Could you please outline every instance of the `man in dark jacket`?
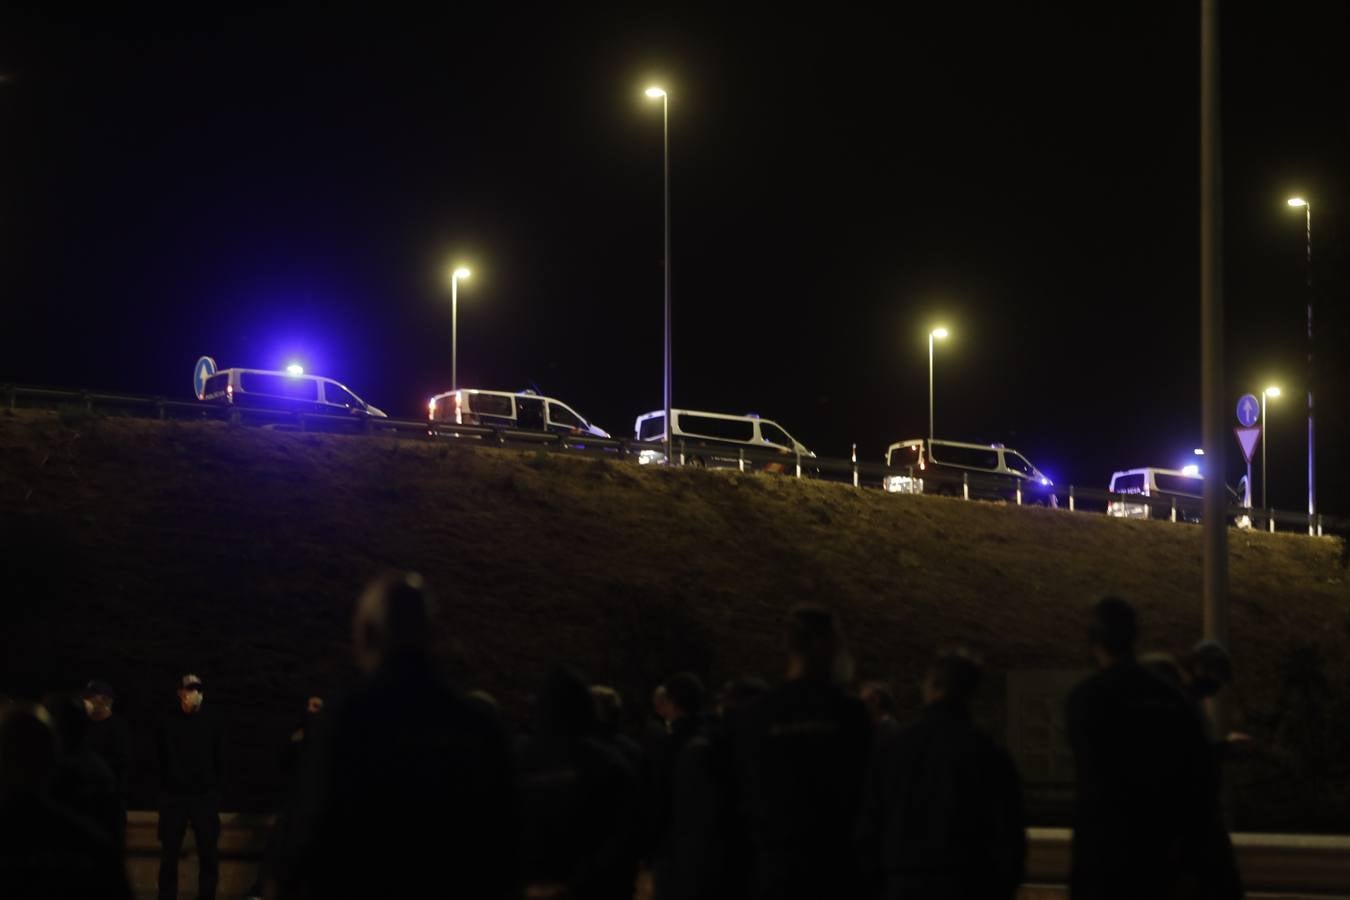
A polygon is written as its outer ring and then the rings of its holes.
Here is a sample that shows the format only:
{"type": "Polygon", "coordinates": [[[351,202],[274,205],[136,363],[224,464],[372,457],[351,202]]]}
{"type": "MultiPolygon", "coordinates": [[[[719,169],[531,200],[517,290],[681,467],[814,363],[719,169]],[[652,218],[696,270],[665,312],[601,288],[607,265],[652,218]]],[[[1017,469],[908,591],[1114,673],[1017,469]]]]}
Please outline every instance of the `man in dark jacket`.
{"type": "Polygon", "coordinates": [[[362,677],[352,689],[325,707],[307,740],[296,801],[279,822],[267,878],[279,897],[346,898],[448,896],[486,900],[507,897],[515,885],[516,820],[511,767],[505,736],[489,705],[468,698],[440,677],[430,651],[435,625],[435,605],[419,574],[393,571],[375,580],[360,598],[354,619],[355,658],[362,677]]]}
{"type": "Polygon", "coordinates": [[[218,720],[208,712],[203,712],[204,684],[198,676],[188,673],[179,680],[178,707],[161,725],[157,741],[161,796],[159,818],[159,836],[162,848],[158,882],[160,900],[176,900],[178,888],[178,862],[188,824],[192,827],[197,848],[199,872],[198,900],[214,900],[218,876],[218,858],[220,790],[223,779],[223,733],[218,720]]]}
{"type": "Polygon", "coordinates": [[[1077,686],[1067,700],[1066,725],[1077,768],[1070,893],[1077,900],[1175,896],[1203,882],[1215,816],[1216,776],[1201,724],[1192,706],[1177,688],[1135,661],[1134,647],[1138,629],[1134,608],[1119,598],[1106,598],[1093,607],[1089,639],[1100,670],[1077,686]]]}
{"type": "Polygon", "coordinates": [[[84,708],[89,720],[88,728],[85,734],[85,743],[89,750],[100,757],[112,772],[122,808],[122,821],[121,832],[125,832],[125,813],[132,757],[132,739],[130,729],[124,717],[114,714],[115,691],[107,681],[96,679],[87,682],[83,695],[84,708]]]}
{"type": "Polygon", "coordinates": [[[979,662],[967,651],[956,649],[941,653],[928,670],[923,685],[925,708],[919,721],[878,743],[865,791],[859,831],[863,870],[875,873],[872,880],[886,900],[1011,900],[1023,878],[1026,847],[1021,785],[1010,756],[972,723],[970,705],[982,674],[979,662]]]}
{"type": "Polygon", "coordinates": [[[858,896],[853,837],[873,730],[864,706],[840,688],[846,658],[834,613],[818,606],[798,605],[787,614],[785,633],[788,655],[787,682],[742,711],[734,735],[740,806],[753,848],[754,900],[826,900],[858,896]]]}

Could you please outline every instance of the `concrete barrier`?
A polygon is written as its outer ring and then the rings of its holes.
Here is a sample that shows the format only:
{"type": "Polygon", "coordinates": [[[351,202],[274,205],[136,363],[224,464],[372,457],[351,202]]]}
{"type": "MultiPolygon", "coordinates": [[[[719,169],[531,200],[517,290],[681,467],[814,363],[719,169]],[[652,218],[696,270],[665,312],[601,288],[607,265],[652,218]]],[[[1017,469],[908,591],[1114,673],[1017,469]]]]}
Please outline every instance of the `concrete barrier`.
{"type": "MultiPolygon", "coordinates": [[[[1350,898],[1350,837],[1241,833],[1232,837],[1249,897],[1270,900],[1295,900],[1299,898],[1350,898]]],[[[223,900],[242,897],[256,878],[272,817],[258,814],[226,813],[222,814],[219,897],[223,900]]],[[[1019,900],[1059,900],[1068,896],[1066,888],[1071,858],[1071,830],[1032,827],[1028,831],[1027,883],[1019,893],[1019,900]]],[[[127,847],[128,870],[137,896],[153,897],[156,889],[160,846],[157,834],[158,816],[154,811],[129,812],[127,847]]],[[[198,866],[190,829],[179,868],[180,896],[195,897],[198,866]]]]}

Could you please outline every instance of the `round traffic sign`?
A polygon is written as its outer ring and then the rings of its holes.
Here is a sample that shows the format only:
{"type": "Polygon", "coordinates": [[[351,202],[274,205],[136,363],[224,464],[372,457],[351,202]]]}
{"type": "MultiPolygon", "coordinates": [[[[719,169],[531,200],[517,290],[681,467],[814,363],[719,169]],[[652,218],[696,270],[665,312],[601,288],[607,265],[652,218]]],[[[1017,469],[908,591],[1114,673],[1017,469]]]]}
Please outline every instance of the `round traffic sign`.
{"type": "Polygon", "coordinates": [[[203,356],[195,363],[193,378],[194,393],[199,400],[204,399],[206,380],[217,372],[217,365],[214,359],[208,356],[203,356]]]}
{"type": "Polygon", "coordinates": [[[1260,414],[1260,403],[1256,396],[1249,394],[1245,394],[1239,399],[1236,410],[1237,418],[1240,424],[1245,427],[1250,427],[1256,424],[1260,414]]]}

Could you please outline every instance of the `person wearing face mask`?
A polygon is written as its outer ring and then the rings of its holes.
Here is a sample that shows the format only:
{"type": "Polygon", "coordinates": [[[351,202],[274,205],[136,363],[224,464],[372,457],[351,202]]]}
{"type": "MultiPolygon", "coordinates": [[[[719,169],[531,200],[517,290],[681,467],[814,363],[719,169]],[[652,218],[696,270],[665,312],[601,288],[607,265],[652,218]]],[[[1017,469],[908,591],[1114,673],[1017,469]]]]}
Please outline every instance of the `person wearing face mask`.
{"type": "Polygon", "coordinates": [[[223,733],[214,715],[203,711],[204,685],[199,676],[188,674],[180,678],[177,709],[162,723],[157,742],[161,794],[159,820],[159,836],[162,847],[158,883],[160,900],[176,900],[178,884],[178,861],[188,824],[192,826],[198,851],[199,873],[198,900],[214,900],[218,876],[219,794],[223,773],[223,733]]]}

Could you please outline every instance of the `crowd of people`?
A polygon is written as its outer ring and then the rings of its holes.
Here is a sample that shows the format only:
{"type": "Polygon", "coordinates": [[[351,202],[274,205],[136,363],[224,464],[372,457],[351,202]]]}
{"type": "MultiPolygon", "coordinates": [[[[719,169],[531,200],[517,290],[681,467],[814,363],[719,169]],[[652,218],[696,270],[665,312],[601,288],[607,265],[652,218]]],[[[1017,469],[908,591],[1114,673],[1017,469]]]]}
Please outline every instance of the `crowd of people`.
{"type": "MultiPolygon", "coordinates": [[[[530,727],[511,737],[491,697],[443,681],[430,648],[440,612],[419,575],[391,572],[372,583],[358,600],[353,635],[359,681],[329,703],[312,696],[286,759],[295,781],[270,837],[256,890],[274,898],[382,898],[421,897],[631,900],[820,900],[840,898],[1012,898],[1024,879],[1027,846],[1021,782],[1011,756],[971,716],[983,664],[960,646],[937,651],[922,681],[923,712],[902,726],[889,684],[868,681],[852,692],[844,680],[846,650],[835,613],[821,605],[797,604],[785,614],[781,679],[740,678],[712,691],[692,672],[674,673],[651,695],[652,720],[639,734],[622,728],[623,697],[562,664],[549,667],[538,685],[530,727]]],[[[1219,755],[1200,702],[1232,676],[1226,652],[1208,643],[1181,659],[1136,659],[1137,618],[1128,602],[1107,597],[1086,612],[1087,641],[1099,667],[1067,699],[1066,722],[1077,775],[1070,888],[1073,898],[1237,898],[1243,891],[1220,812],[1219,755]]],[[[0,882],[11,897],[131,897],[122,854],[130,738],[109,684],[92,680],[81,697],[53,696],[36,705],[10,704],[0,719],[0,882]]],[[[178,708],[158,729],[160,898],[178,896],[178,861],[187,827],[195,832],[201,900],[216,896],[223,734],[197,674],[178,679],[178,708]]]]}

